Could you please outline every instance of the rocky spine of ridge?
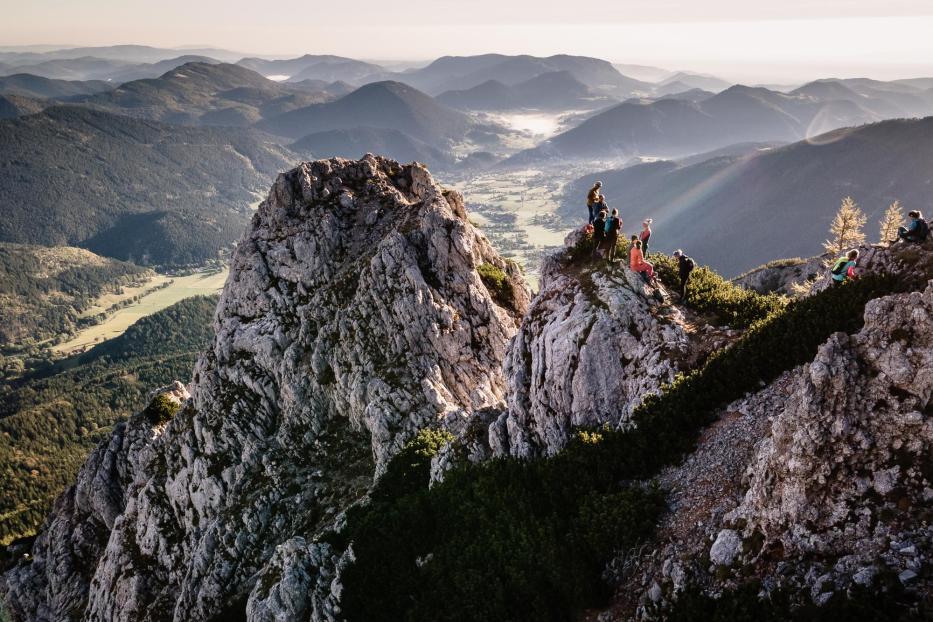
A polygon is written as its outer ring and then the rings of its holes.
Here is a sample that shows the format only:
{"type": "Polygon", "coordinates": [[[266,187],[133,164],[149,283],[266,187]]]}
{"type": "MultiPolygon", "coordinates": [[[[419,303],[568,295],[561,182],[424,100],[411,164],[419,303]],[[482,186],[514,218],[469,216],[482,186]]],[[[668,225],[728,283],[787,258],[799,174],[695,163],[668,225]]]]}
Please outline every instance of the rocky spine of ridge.
{"type": "Polygon", "coordinates": [[[111,440],[94,452],[73,487],[62,496],[33,548],[32,559],[5,574],[0,588],[15,620],[222,620],[248,612],[252,619],[282,619],[288,612],[327,617],[328,602],[283,602],[293,587],[329,583],[328,573],[340,569],[340,555],[312,540],[332,526],[344,508],[365,496],[375,475],[415,432],[427,426],[460,426],[473,412],[501,404],[507,387],[500,363],[528,302],[528,291],[515,266],[503,261],[467,220],[460,195],[439,188],[425,168],[368,156],[357,162],[337,159],[305,163],[279,177],[238,246],[216,314],[214,344],[199,358],[190,387],[191,396],[167,425],[153,427],[142,414],[117,427],[111,440]],[[513,293],[506,308],[496,302],[476,271],[484,263],[503,271],[513,293]],[[312,576],[278,571],[296,559],[305,564],[312,576]]]}
{"type": "MultiPolygon", "coordinates": [[[[865,305],[865,326],[856,334],[835,333],[822,345],[812,362],[790,371],[756,393],[730,404],[704,433],[697,449],[680,465],[668,469],[657,479],[669,492],[671,510],[659,527],[658,540],[649,550],[616,560],[610,569],[619,584],[615,605],[599,619],[655,619],[687,589],[697,589],[713,597],[752,580],[760,582],[762,596],[781,589],[821,604],[854,588],[882,589],[886,581],[894,581],[915,595],[930,595],[933,585],[925,572],[933,547],[929,508],[933,497],[933,420],[930,416],[933,393],[933,280],[924,291],[877,298],[865,305]]],[[[904,268],[905,255],[923,252],[916,248],[879,251],[871,257],[876,268],[904,268]]]]}

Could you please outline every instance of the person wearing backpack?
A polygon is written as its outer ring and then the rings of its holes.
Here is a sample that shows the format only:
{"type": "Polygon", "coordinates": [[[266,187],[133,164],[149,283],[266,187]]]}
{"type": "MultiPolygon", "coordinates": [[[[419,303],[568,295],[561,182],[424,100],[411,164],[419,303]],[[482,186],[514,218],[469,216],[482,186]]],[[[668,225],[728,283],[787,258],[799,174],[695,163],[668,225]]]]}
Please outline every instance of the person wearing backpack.
{"type": "Polygon", "coordinates": [[[685,255],[681,249],[677,249],[672,255],[678,260],[678,270],[680,282],[680,290],[681,300],[683,304],[687,304],[688,299],[687,292],[687,287],[690,276],[695,267],[695,263],[693,259],[685,255]]]}
{"type": "Polygon", "coordinates": [[[642,244],[642,251],[645,258],[648,258],[648,251],[649,241],[652,232],[650,227],[653,222],[653,219],[649,218],[642,222],[643,229],[639,234],[639,239],[642,244]]]}
{"type": "Polygon", "coordinates": [[[852,249],[845,256],[840,258],[835,262],[831,271],[832,282],[835,286],[843,283],[848,279],[853,279],[857,278],[855,271],[859,254],[858,249],[852,249]]]}
{"type": "Polygon", "coordinates": [[[605,226],[607,217],[607,213],[605,210],[601,210],[593,222],[594,231],[593,232],[593,242],[594,244],[591,259],[595,259],[600,251],[600,247],[605,239],[605,226]]]}
{"type": "Polygon", "coordinates": [[[922,243],[926,240],[929,234],[929,226],[919,210],[914,210],[907,213],[911,220],[909,227],[898,227],[898,238],[907,242],[922,243]]]}
{"type": "Polygon", "coordinates": [[[589,215],[588,223],[592,224],[601,206],[605,210],[604,200],[601,191],[602,181],[596,181],[592,188],[589,191],[587,195],[587,204],[589,215]]]}
{"type": "Polygon", "coordinates": [[[607,257],[609,265],[614,263],[617,242],[622,226],[622,221],[618,214],[618,209],[612,209],[611,216],[606,219],[604,227],[605,237],[604,243],[607,248],[607,257]]]}

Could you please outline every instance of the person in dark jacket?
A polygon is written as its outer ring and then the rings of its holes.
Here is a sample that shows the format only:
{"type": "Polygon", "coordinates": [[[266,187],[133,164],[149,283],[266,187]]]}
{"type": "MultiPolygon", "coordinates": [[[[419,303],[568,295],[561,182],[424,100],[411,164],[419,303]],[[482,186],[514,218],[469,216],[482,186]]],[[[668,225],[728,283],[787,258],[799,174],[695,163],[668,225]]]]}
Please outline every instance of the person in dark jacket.
{"type": "Polygon", "coordinates": [[[600,251],[600,247],[605,238],[605,224],[607,216],[607,212],[605,210],[601,210],[593,222],[594,231],[593,232],[593,240],[594,244],[591,259],[595,259],[600,251]]]}
{"type": "Polygon", "coordinates": [[[929,226],[923,217],[921,211],[914,210],[907,213],[911,220],[909,227],[898,227],[898,238],[905,241],[910,242],[921,243],[925,241],[929,234],[929,226]]]}
{"type": "Polygon", "coordinates": [[[680,290],[681,300],[683,304],[687,304],[688,300],[687,291],[688,282],[691,274],[695,267],[695,263],[693,259],[685,255],[682,250],[678,249],[672,254],[678,261],[678,270],[680,281],[680,290]]]}
{"type": "Polygon", "coordinates": [[[600,209],[605,209],[604,199],[601,193],[602,181],[596,181],[593,187],[589,191],[587,195],[587,204],[589,215],[588,223],[593,224],[596,215],[600,209]]]}
{"type": "Polygon", "coordinates": [[[614,263],[616,248],[618,239],[622,226],[622,221],[618,214],[618,209],[612,209],[611,216],[607,219],[604,227],[605,233],[605,239],[604,244],[607,249],[607,259],[610,264],[614,263]]]}

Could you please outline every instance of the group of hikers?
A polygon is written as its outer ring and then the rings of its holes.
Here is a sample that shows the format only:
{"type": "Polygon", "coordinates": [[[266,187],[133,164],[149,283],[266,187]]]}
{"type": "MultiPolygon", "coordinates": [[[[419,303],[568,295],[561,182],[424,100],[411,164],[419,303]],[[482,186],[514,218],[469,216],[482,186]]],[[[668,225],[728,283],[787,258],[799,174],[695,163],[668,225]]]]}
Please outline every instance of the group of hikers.
{"type": "MultiPolygon", "coordinates": [[[[602,193],[602,182],[597,180],[587,194],[587,206],[589,214],[589,225],[592,229],[594,246],[591,259],[595,260],[599,256],[605,256],[610,264],[614,264],[618,238],[621,233],[623,222],[617,209],[609,209],[602,193]]],[[[647,260],[649,243],[652,233],[651,226],[653,221],[650,217],[642,222],[642,232],[631,236],[629,259],[630,269],[642,275],[649,284],[656,285],[654,266],[647,260]]],[[[899,241],[917,243],[925,242],[930,232],[930,227],[919,210],[913,210],[908,213],[910,225],[898,227],[897,239],[890,241],[892,244],[899,241]]],[[[854,248],[835,261],[831,270],[831,277],[833,284],[842,284],[847,280],[857,278],[855,270],[860,252],[854,248]]],[[[680,294],[683,303],[687,304],[687,287],[691,272],[695,267],[695,261],[678,249],[672,254],[678,261],[678,268],[680,283],[680,294]]]]}
{"type": "MultiPolygon", "coordinates": [[[[890,245],[900,241],[908,243],[922,243],[926,241],[930,230],[928,224],[919,210],[912,210],[907,214],[911,221],[908,227],[902,226],[898,228],[896,239],[888,241],[890,245]]],[[[859,250],[853,249],[835,261],[831,270],[831,278],[834,285],[842,284],[848,280],[858,278],[855,270],[859,256],[859,250]]]]}
{"type": "MultiPolygon", "coordinates": [[[[602,193],[602,182],[597,180],[587,195],[587,204],[589,215],[589,225],[592,229],[594,246],[591,259],[595,260],[599,256],[604,256],[610,264],[614,264],[618,240],[622,230],[623,222],[617,209],[609,209],[602,193]]],[[[647,260],[653,220],[647,217],[642,223],[642,230],[637,234],[631,235],[629,255],[629,263],[631,270],[642,275],[646,282],[657,286],[654,265],[647,260]]],[[[695,262],[679,249],[672,254],[678,261],[678,269],[680,281],[680,294],[683,302],[687,303],[687,287],[691,272],[695,267],[695,262]]]]}

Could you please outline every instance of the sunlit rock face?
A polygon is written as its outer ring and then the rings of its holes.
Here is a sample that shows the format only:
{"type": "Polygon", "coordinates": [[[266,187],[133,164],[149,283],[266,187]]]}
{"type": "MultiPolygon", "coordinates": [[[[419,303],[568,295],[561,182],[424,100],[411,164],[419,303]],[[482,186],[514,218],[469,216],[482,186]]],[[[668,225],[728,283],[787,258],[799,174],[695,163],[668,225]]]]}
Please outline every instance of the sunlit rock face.
{"type": "Polygon", "coordinates": [[[256,585],[259,576],[278,576],[302,587],[325,581],[320,569],[309,577],[263,570],[337,561],[312,540],[333,525],[340,511],[366,494],[374,477],[415,432],[426,426],[462,426],[474,411],[502,403],[506,385],[500,362],[530,297],[516,267],[503,261],[467,220],[461,197],[438,186],[425,168],[368,155],[358,162],[336,159],[307,163],[279,176],[237,248],[215,318],[213,344],[199,359],[183,406],[169,423],[156,429],[140,414],[116,429],[112,440],[93,453],[74,487],[63,495],[33,550],[33,560],[5,574],[1,588],[15,620],[222,620],[247,614],[266,620],[270,611],[311,613],[312,602],[270,606],[269,594],[282,595],[288,590],[256,585]],[[501,272],[511,293],[507,301],[494,298],[476,270],[485,263],[501,272]]]}

